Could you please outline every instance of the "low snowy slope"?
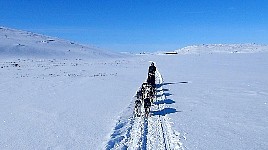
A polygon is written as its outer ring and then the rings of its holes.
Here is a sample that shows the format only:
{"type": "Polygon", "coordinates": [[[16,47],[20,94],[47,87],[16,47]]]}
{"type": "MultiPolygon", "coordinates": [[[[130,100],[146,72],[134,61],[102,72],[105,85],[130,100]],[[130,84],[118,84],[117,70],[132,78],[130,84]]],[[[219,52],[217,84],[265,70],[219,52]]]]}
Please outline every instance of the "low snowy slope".
{"type": "Polygon", "coordinates": [[[12,29],[4,27],[0,27],[0,56],[11,57],[40,57],[45,58],[43,57],[55,58],[59,57],[66,58],[70,57],[79,58],[83,57],[84,58],[114,57],[119,55],[118,54],[106,51],[101,50],[92,46],[87,46],[78,44],[74,42],[63,40],[58,38],[50,37],[30,32],[12,29]]]}
{"type": "Polygon", "coordinates": [[[253,53],[268,52],[268,45],[252,44],[205,44],[201,45],[198,45],[188,46],[175,51],[176,52],[179,54],[203,54],[222,53],[253,53]]]}

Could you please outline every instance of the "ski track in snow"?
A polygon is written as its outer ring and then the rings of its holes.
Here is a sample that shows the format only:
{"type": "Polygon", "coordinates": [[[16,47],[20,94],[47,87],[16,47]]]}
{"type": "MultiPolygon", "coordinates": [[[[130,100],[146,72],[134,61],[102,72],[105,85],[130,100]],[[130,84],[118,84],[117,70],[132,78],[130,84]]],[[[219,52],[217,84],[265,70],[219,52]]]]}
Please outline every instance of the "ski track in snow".
{"type": "MultiPolygon", "coordinates": [[[[173,111],[175,109],[169,108],[168,104],[162,102],[166,100],[166,94],[164,93],[163,86],[164,86],[163,79],[159,71],[157,69],[156,73],[156,77],[157,89],[155,101],[151,108],[151,112],[149,118],[144,118],[143,116],[139,117],[134,117],[134,97],[131,103],[122,113],[123,115],[119,118],[107,143],[105,149],[108,150],[120,149],[141,150],[153,150],[157,149],[161,150],[168,149],[184,150],[182,144],[180,141],[180,133],[172,129],[170,118],[167,115],[168,113],[173,111]]],[[[144,114],[144,109],[142,109],[142,114],[144,114]]]]}

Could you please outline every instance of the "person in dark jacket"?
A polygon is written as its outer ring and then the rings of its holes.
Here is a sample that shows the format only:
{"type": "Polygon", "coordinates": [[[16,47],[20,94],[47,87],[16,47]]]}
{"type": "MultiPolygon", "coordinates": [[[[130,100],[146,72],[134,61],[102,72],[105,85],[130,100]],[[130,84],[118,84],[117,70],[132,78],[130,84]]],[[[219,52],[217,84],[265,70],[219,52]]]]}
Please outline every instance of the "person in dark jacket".
{"type": "Polygon", "coordinates": [[[156,68],[153,62],[152,62],[150,66],[149,67],[148,73],[150,74],[150,73],[154,75],[156,70],[156,68]]]}
{"type": "Polygon", "coordinates": [[[149,67],[148,73],[147,82],[154,87],[155,85],[155,74],[156,68],[153,62],[152,62],[150,66],[149,67]]]}

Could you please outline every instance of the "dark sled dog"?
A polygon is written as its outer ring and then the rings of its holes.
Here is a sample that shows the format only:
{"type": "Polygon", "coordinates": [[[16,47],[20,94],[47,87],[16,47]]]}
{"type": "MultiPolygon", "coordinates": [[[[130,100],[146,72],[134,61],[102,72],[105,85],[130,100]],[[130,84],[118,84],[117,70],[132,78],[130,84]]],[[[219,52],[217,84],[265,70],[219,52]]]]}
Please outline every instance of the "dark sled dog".
{"type": "Polygon", "coordinates": [[[134,112],[136,117],[140,117],[141,115],[141,109],[142,103],[140,99],[136,99],[135,104],[135,108],[134,112]]]}
{"type": "Polygon", "coordinates": [[[148,118],[149,116],[151,104],[151,102],[150,98],[145,98],[144,101],[145,117],[148,118]]]}

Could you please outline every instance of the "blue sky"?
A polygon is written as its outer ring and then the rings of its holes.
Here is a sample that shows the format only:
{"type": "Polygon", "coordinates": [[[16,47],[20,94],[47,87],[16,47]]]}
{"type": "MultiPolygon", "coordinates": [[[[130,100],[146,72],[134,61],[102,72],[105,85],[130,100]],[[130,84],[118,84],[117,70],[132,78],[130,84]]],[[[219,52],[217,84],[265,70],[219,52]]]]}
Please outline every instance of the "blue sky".
{"type": "Polygon", "coordinates": [[[75,0],[0,0],[0,26],[3,26],[35,32],[47,35],[75,41],[79,43],[93,45],[109,50],[118,51],[145,51],[172,50],[180,48],[185,46],[197,44],[222,43],[253,43],[268,44],[268,1],[264,0],[171,0],[75,0]]]}

